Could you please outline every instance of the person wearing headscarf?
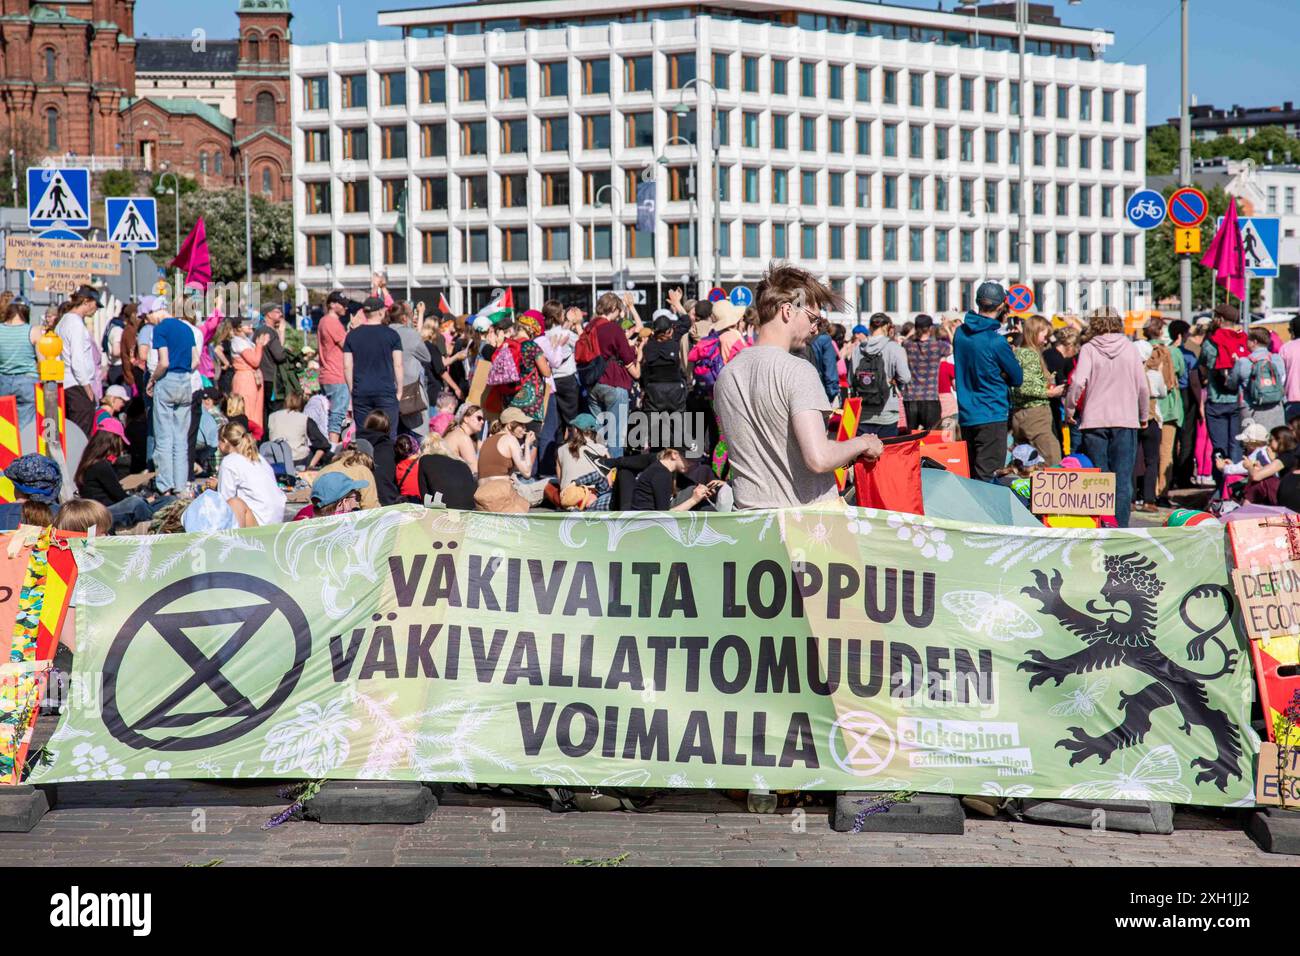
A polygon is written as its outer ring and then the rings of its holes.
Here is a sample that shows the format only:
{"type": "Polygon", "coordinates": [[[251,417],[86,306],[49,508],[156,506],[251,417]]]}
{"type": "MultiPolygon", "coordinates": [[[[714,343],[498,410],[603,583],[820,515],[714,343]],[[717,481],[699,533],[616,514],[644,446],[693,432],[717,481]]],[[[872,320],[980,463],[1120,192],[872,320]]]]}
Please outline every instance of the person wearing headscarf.
{"type": "Polygon", "coordinates": [[[37,454],[28,454],[14,460],[4,471],[4,475],[13,486],[17,499],[13,504],[0,504],[0,531],[13,530],[21,524],[49,525],[57,512],[63,479],[61,468],[52,458],[37,454]]]}

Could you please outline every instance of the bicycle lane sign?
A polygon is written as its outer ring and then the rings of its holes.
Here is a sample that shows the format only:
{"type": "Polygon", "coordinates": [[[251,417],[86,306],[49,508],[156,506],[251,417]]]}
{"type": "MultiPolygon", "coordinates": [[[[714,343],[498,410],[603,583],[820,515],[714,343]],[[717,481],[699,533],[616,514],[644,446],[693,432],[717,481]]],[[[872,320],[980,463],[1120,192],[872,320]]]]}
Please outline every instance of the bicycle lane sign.
{"type": "Polygon", "coordinates": [[[1142,229],[1152,229],[1158,227],[1165,219],[1167,212],[1167,204],[1162,194],[1154,190],[1145,189],[1133,194],[1126,207],[1126,215],[1130,222],[1142,229]]]}

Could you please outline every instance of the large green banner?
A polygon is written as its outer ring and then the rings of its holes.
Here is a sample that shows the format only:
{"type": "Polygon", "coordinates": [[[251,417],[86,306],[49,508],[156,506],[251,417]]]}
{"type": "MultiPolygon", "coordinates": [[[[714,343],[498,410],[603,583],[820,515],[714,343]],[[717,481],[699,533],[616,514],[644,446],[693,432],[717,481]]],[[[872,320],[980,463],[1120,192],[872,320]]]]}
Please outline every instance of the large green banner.
{"type": "Polygon", "coordinates": [[[148,778],[379,778],[584,786],[911,790],[1016,796],[1149,799],[1220,806],[1252,803],[1252,758],[1260,745],[1248,724],[1254,682],[1233,617],[1221,528],[1104,531],[967,525],[834,505],[795,510],[730,514],[572,514],[508,516],[402,507],[244,531],[92,541],[80,551],[73,698],[34,781],[148,778]]]}

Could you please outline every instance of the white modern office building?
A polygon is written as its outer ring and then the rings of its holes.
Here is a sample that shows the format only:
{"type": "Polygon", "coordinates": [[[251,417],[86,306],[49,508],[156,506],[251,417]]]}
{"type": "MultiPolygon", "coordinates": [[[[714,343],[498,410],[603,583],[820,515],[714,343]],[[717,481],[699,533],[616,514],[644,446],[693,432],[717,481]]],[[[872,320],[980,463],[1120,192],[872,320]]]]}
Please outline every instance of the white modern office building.
{"type": "Polygon", "coordinates": [[[754,285],[770,258],[788,258],[828,278],[857,310],[907,314],[957,309],[982,277],[1017,280],[1019,249],[1042,309],[1063,310],[1107,301],[1122,307],[1125,284],[1139,283],[1146,269],[1142,235],[1125,218],[1126,198],[1145,181],[1145,67],[1105,62],[1108,32],[1060,25],[1040,4],[1027,30],[1026,89],[1022,92],[1015,20],[846,0],[747,0],[724,8],[671,0],[535,0],[457,5],[380,13],[380,26],[400,27],[403,39],[293,47],[294,194],[298,275],[307,288],[365,287],[372,269],[383,267],[397,291],[409,281],[422,299],[444,291],[456,309],[478,307],[492,288],[514,287],[518,298],[536,304],[545,296],[579,299],[625,280],[657,297],[667,284],[754,285]],[[638,183],[654,183],[654,229],[638,230],[638,183]],[[1027,229],[1022,243],[1017,232],[1021,149],[1025,151],[1027,229]],[[410,199],[404,236],[398,224],[404,192],[410,199]],[[1026,140],[1019,139],[1020,108],[1026,109],[1026,140]]]}

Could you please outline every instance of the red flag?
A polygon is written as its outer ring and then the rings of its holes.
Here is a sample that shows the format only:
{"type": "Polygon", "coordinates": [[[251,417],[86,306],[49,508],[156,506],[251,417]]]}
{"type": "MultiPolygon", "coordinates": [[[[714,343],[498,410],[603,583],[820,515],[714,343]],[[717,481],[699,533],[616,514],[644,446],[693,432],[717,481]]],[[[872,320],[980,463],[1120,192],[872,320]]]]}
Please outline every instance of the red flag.
{"type": "Polygon", "coordinates": [[[186,275],[185,287],[194,286],[205,291],[212,279],[210,258],[203,218],[199,217],[181,247],[177,255],[170,263],[170,267],[182,270],[186,275]]]}
{"type": "Polygon", "coordinates": [[[1244,260],[1244,253],[1238,223],[1235,198],[1229,197],[1226,214],[1201,262],[1205,266],[1215,270],[1215,281],[1238,299],[1244,299],[1246,292],[1244,260]]]}
{"type": "Polygon", "coordinates": [[[453,314],[452,310],[443,293],[440,293],[438,304],[438,311],[442,314],[447,315],[451,315],[453,314]]]}

